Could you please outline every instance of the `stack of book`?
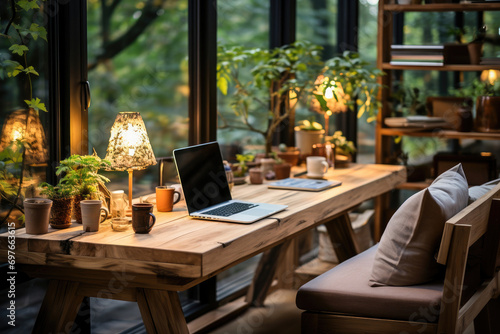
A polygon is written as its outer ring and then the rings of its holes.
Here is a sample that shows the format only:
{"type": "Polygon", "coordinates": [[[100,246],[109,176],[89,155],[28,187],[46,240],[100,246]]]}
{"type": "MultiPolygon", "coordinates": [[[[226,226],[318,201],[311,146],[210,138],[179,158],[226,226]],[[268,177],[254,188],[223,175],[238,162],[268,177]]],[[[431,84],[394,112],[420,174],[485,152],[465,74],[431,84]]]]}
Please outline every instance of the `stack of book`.
{"type": "Polygon", "coordinates": [[[390,65],[417,66],[443,66],[444,62],[444,58],[443,53],[444,49],[444,45],[391,45],[391,58],[390,65]]]}

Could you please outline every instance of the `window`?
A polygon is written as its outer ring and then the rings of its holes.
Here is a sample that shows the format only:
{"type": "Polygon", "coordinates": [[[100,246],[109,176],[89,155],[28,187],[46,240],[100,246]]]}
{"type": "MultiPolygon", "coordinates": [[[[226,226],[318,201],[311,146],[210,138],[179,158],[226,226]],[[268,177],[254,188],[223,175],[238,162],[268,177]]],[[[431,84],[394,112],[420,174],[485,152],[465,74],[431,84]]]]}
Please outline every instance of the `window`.
{"type": "MultiPolygon", "coordinates": [[[[188,47],[187,0],[159,2],[129,0],[123,1],[101,1],[89,0],[87,9],[88,21],[88,73],[92,96],[92,103],[89,110],[89,150],[95,149],[99,156],[105,157],[109,139],[110,129],[119,111],[136,111],[140,112],[146,126],[151,144],[156,157],[171,156],[173,148],[187,146],[188,138],[188,47]]],[[[145,170],[134,173],[134,195],[138,196],[154,192],[154,186],[158,184],[157,175],[157,166],[151,166],[145,170]]],[[[109,185],[110,190],[127,189],[127,172],[114,172],[109,176],[112,181],[109,185]]]]}
{"type": "Polygon", "coordinates": [[[0,222],[4,229],[4,223],[13,223],[17,226],[22,226],[21,211],[22,200],[25,196],[32,197],[36,194],[36,186],[47,179],[47,168],[49,160],[49,146],[51,130],[49,125],[48,64],[47,22],[43,7],[25,10],[17,6],[15,16],[10,1],[1,1],[0,6],[0,25],[1,33],[10,36],[9,38],[0,37],[0,123],[2,127],[0,135],[0,193],[1,197],[0,222]],[[30,31],[20,40],[18,27],[30,31]],[[25,100],[30,102],[31,110],[25,100]]]}

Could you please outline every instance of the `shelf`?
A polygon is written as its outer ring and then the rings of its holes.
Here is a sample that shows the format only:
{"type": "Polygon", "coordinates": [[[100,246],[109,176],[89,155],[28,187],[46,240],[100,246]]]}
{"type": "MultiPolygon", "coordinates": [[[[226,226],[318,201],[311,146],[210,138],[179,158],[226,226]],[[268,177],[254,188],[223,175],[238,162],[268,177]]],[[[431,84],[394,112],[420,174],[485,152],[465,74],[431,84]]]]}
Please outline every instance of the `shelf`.
{"type": "Polygon", "coordinates": [[[429,4],[403,5],[391,4],[383,6],[385,11],[400,12],[452,12],[475,11],[500,11],[500,3],[486,3],[481,3],[457,4],[451,3],[429,4]]]}
{"type": "Polygon", "coordinates": [[[421,70],[444,71],[461,71],[465,72],[470,71],[480,71],[492,69],[500,69],[500,65],[454,65],[432,66],[419,66],[397,65],[392,65],[389,63],[382,63],[382,69],[387,70],[421,70]]]}
{"type": "Polygon", "coordinates": [[[449,130],[444,130],[438,129],[422,131],[421,129],[415,128],[380,128],[380,134],[384,136],[400,136],[423,137],[436,137],[448,139],[467,139],[490,140],[500,140],[500,133],[469,132],[461,132],[449,130]]]}

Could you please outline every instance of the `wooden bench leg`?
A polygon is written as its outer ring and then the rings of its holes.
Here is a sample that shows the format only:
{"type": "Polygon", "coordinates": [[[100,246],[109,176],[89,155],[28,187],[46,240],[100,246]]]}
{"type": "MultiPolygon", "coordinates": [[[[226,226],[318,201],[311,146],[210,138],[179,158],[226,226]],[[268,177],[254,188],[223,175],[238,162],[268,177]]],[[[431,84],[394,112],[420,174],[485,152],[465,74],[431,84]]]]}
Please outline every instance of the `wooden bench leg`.
{"type": "Polygon", "coordinates": [[[342,262],[358,254],[359,252],[359,248],[356,242],[350,219],[348,213],[345,213],[323,224],[326,226],[331,241],[339,262],[342,262]]]}
{"type": "Polygon", "coordinates": [[[147,289],[137,288],[137,301],[146,329],[149,334],[155,334],[159,333],[164,334],[187,334],[189,333],[186,321],[184,316],[179,298],[177,292],[151,289],[147,289]]]}
{"type": "Polygon", "coordinates": [[[255,273],[253,280],[246,297],[246,301],[251,305],[259,307],[263,306],[265,298],[274,278],[275,272],[278,265],[283,257],[290,242],[288,241],[274,247],[263,253],[255,273]]]}
{"type": "Polygon", "coordinates": [[[66,281],[54,280],[50,280],[46,293],[36,320],[32,333],[69,333],[73,325],[75,317],[78,312],[84,296],[78,295],[78,291],[79,283],[66,281]]]}

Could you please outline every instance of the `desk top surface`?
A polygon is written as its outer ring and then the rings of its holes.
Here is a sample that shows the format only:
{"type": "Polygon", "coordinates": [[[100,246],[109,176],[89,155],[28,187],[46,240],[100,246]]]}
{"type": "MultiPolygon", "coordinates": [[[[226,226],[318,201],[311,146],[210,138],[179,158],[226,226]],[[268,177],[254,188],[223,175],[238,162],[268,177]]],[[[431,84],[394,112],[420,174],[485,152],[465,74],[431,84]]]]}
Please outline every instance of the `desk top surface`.
{"type": "MultiPolygon", "coordinates": [[[[270,189],[265,185],[243,185],[234,187],[232,194],[235,199],[288,205],[288,209],[272,216],[280,219],[266,218],[249,225],[195,219],[188,217],[184,201],[175,204],[173,212],[163,213],[154,211],[157,221],[150,234],[135,234],[131,228],[123,232],[112,231],[110,224],[103,223],[98,232],[83,232],[81,224],[73,224],[70,228],[59,230],[49,228],[49,234],[31,235],[25,233],[25,229],[16,230],[15,237],[16,262],[26,264],[110,271],[125,266],[131,271],[138,274],[170,275],[194,279],[211,275],[235,263],[239,262],[288,239],[305,230],[339,214],[369,199],[389,191],[407,179],[404,167],[388,165],[369,165],[353,164],[348,168],[331,170],[325,178],[343,181],[341,186],[318,192],[270,189]]],[[[0,234],[0,257],[7,259],[7,233],[0,234]]]]}

